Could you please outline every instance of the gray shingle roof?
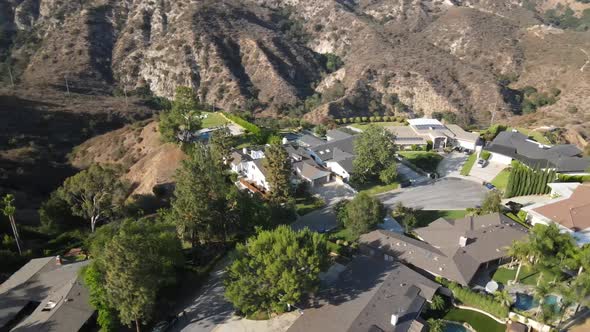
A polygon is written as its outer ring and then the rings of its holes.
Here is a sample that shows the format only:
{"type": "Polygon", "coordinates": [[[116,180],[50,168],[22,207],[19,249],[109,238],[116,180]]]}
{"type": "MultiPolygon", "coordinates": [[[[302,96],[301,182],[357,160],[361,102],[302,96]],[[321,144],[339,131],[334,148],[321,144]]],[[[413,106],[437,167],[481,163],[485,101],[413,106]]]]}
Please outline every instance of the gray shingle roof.
{"type": "Polygon", "coordinates": [[[424,241],[417,240],[401,234],[380,230],[369,233],[361,236],[360,243],[381,251],[388,253],[432,274],[439,275],[466,285],[470,283],[481,264],[501,258],[505,256],[507,247],[511,245],[513,241],[522,239],[527,236],[527,230],[502,214],[497,213],[483,216],[470,216],[456,220],[438,219],[426,227],[416,229],[415,233],[424,241]],[[464,247],[460,246],[460,237],[468,238],[468,244],[464,247]]]}
{"type": "Polygon", "coordinates": [[[78,279],[78,272],[80,268],[88,264],[88,261],[63,265],[57,265],[54,256],[32,260],[11,276],[5,283],[0,286],[0,330],[7,325],[12,325],[19,312],[29,303],[41,303],[38,307],[11,331],[78,331],[86,322],[94,312],[88,301],[88,292],[78,279]],[[55,302],[56,306],[47,312],[42,310],[49,300],[55,302]]]}
{"type": "Polygon", "coordinates": [[[518,132],[508,131],[500,133],[485,149],[491,152],[498,153],[520,161],[525,164],[531,167],[550,168],[554,168],[559,172],[582,172],[590,168],[590,159],[577,157],[582,153],[576,146],[570,144],[562,145],[557,145],[549,147],[539,145],[539,143],[531,140],[526,136],[518,132]]]}
{"type": "Polygon", "coordinates": [[[302,144],[311,148],[313,148],[319,145],[321,145],[325,143],[325,141],[315,136],[308,134],[306,134],[298,138],[298,142],[302,144]]]}
{"type": "Polygon", "coordinates": [[[350,134],[338,129],[333,129],[328,131],[327,130],[326,136],[331,140],[340,140],[345,139],[349,137],[354,136],[350,134]]]}
{"type": "Polygon", "coordinates": [[[328,288],[322,290],[318,295],[321,302],[321,306],[309,309],[289,328],[288,332],[319,332],[364,331],[377,330],[395,332],[406,332],[413,326],[419,325],[415,320],[419,315],[426,300],[431,300],[439,285],[398,262],[388,262],[364,256],[359,256],[354,259],[340,275],[336,282],[328,288]],[[390,324],[392,314],[398,314],[400,318],[395,327],[390,324]]]}

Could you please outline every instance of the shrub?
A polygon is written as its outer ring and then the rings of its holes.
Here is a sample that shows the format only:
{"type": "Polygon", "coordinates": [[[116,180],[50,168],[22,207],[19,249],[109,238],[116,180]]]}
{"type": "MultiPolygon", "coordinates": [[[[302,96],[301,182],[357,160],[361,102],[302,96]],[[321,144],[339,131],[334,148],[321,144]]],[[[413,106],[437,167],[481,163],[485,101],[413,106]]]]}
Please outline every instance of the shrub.
{"type": "Polygon", "coordinates": [[[489,160],[490,156],[491,158],[491,153],[489,151],[483,150],[482,150],[480,154],[480,158],[485,160],[489,160]]]}
{"type": "Polygon", "coordinates": [[[368,121],[368,117],[364,116],[362,117],[361,118],[362,123],[363,122],[367,122],[368,121]]]}
{"type": "Polygon", "coordinates": [[[359,123],[362,122],[362,118],[360,117],[355,117],[354,120],[355,123],[359,123]]]}
{"type": "Polygon", "coordinates": [[[490,296],[484,295],[474,292],[467,288],[465,288],[453,282],[449,282],[447,287],[452,291],[454,296],[456,300],[460,301],[462,304],[480,309],[485,311],[499,318],[504,318],[508,317],[509,308],[494,299],[490,296]]]}
{"type": "Polygon", "coordinates": [[[376,122],[377,120],[378,119],[374,116],[371,116],[369,119],[370,122],[376,122]]]}

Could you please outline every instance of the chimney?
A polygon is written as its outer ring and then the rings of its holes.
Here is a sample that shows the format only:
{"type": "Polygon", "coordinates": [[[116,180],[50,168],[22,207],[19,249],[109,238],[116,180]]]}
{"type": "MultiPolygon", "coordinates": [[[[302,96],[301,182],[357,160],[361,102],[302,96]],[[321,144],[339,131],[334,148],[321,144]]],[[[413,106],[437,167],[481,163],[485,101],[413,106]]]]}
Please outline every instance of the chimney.
{"type": "Polygon", "coordinates": [[[288,144],[288,141],[286,137],[283,137],[282,140],[282,144],[284,145],[288,144]]]}
{"type": "Polygon", "coordinates": [[[391,325],[395,327],[396,326],[399,319],[398,315],[397,314],[393,314],[391,315],[391,319],[390,321],[391,325]]]}
{"type": "Polygon", "coordinates": [[[460,247],[465,247],[468,243],[468,238],[464,236],[461,236],[459,240],[459,243],[460,247]]]}
{"type": "Polygon", "coordinates": [[[58,265],[62,265],[62,260],[60,255],[57,255],[56,258],[56,264],[58,265]]]}
{"type": "Polygon", "coordinates": [[[245,156],[246,155],[248,154],[248,150],[245,146],[242,150],[242,152],[245,156]]]}

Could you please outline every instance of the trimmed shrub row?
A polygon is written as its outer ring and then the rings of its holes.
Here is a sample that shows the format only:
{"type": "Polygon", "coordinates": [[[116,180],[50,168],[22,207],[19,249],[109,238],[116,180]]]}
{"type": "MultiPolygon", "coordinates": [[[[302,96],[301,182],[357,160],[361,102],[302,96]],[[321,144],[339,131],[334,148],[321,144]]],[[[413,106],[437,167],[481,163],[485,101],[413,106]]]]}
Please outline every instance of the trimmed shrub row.
{"type": "Polygon", "coordinates": [[[351,117],[347,118],[335,119],[335,122],[338,124],[357,123],[376,122],[399,122],[401,123],[406,122],[407,118],[400,116],[374,116],[368,117],[364,116],[362,117],[351,117]]]}
{"type": "Polygon", "coordinates": [[[249,122],[238,116],[227,113],[223,113],[227,118],[242,127],[249,132],[252,133],[256,135],[261,134],[261,128],[249,122]]]}
{"type": "Polygon", "coordinates": [[[464,305],[480,309],[489,313],[499,318],[507,318],[509,313],[509,308],[497,301],[491,295],[484,295],[473,291],[454,282],[447,282],[445,286],[449,288],[453,293],[453,297],[464,305]]]}
{"type": "Polygon", "coordinates": [[[519,196],[547,194],[551,192],[551,188],[547,184],[554,181],[556,178],[556,173],[553,171],[545,171],[538,169],[533,169],[524,165],[519,162],[513,161],[512,164],[512,170],[509,177],[505,197],[508,198],[519,196]]]}

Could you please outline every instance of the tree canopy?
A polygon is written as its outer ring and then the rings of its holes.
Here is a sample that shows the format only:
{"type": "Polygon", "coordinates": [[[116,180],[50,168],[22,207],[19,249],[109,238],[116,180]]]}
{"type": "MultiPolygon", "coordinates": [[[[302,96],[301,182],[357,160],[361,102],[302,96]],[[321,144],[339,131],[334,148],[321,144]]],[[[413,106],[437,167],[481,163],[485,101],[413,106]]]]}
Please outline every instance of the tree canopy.
{"type": "Polygon", "coordinates": [[[94,233],[97,223],[108,220],[121,211],[128,192],[128,185],[120,179],[122,174],[119,168],[112,166],[102,166],[97,164],[93,164],[87,169],[65,180],[63,185],[57,190],[57,195],[69,204],[73,215],[89,220],[92,232],[94,233]]]}
{"type": "Polygon", "coordinates": [[[237,244],[235,261],[227,269],[226,290],[225,295],[240,313],[250,315],[260,312],[283,312],[288,305],[293,305],[299,302],[305,294],[316,289],[319,284],[319,273],[327,267],[328,261],[328,251],[326,239],[323,235],[311,231],[307,229],[297,232],[288,227],[283,225],[271,231],[262,231],[249,239],[246,244],[237,244]]]}
{"type": "Polygon", "coordinates": [[[199,103],[193,90],[189,87],[181,87],[176,87],[175,97],[170,110],[166,110],[160,113],[159,129],[162,139],[167,142],[179,142],[179,134],[183,132],[193,132],[199,130],[201,127],[201,121],[199,107],[199,103]]]}
{"type": "Polygon", "coordinates": [[[378,199],[371,196],[366,193],[362,192],[353,197],[355,198],[350,201],[344,207],[338,206],[337,216],[345,227],[349,229],[354,236],[357,237],[376,227],[380,223],[382,223],[386,213],[386,211],[383,205],[378,199]]]}
{"type": "Polygon", "coordinates": [[[354,143],[354,148],[356,156],[353,163],[353,174],[354,180],[360,183],[364,183],[373,180],[380,179],[388,184],[393,182],[397,177],[395,153],[395,147],[394,142],[395,136],[384,128],[380,126],[371,125],[358,136],[354,143]]]}
{"type": "Polygon", "coordinates": [[[163,222],[145,219],[141,220],[126,220],[119,224],[111,224],[98,230],[90,240],[90,253],[94,260],[84,272],[84,277],[90,292],[90,301],[99,312],[98,320],[102,328],[109,331],[116,329],[117,323],[114,316],[115,312],[120,322],[128,326],[134,323],[139,331],[140,324],[151,320],[156,302],[158,290],[175,282],[175,270],[183,261],[180,242],[177,237],[174,226],[163,222]]]}
{"type": "Polygon", "coordinates": [[[291,188],[291,184],[290,180],[292,171],[288,153],[283,147],[277,144],[269,145],[265,150],[265,157],[264,166],[267,172],[266,178],[270,187],[270,201],[275,204],[280,205],[286,204],[292,199],[291,188]]]}

